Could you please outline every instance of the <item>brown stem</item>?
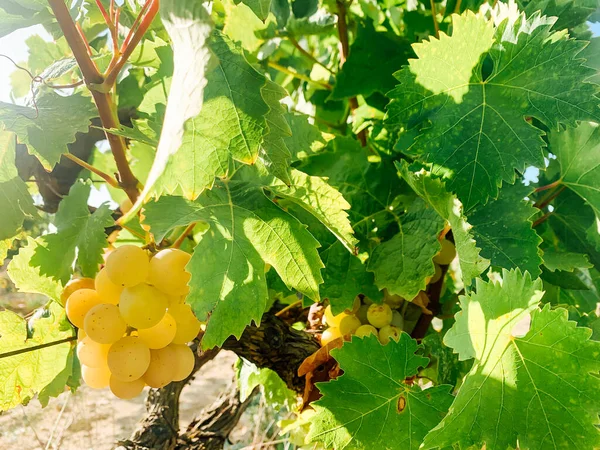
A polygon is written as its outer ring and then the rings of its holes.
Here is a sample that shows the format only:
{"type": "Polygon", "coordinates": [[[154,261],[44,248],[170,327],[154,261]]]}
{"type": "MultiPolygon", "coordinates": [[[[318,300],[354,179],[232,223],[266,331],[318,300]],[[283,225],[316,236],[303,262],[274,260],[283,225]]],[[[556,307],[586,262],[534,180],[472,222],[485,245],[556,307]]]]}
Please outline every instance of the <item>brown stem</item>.
{"type": "Polygon", "coordinates": [[[30,347],[26,347],[0,354],[0,359],[16,356],[21,354],[39,350],[56,345],[73,341],[77,340],[77,336],[73,336],[59,340],[30,347]]]}
{"type": "Polygon", "coordinates": [[[435,34],[436,38],[439,38],[440,28],[439,30],[439,25],[437,21],[437,13],[435,4],[435,0],[430,0],[432,15],[433,22],[434,24],[435,34]]]}
{"type": "MultiPolygon", "coordinates": [[[[76,24],[71,17],[64,0],[48,0],[61,29],[72,51],[84,78],[86,85],[91,88],[91,92],[97,107],[102,124],[105,129],[119,128],[120,124],[111,95],[107,92],[101,92],[92,88],[97,85],[102,85],[105,81],[88,54],[86,43],[78,31],[76,24]]],[[[126,146],[125,141],[122,137],[106,133],[119,173],[119,184],[134,204],[139,193],[138,188],[139,182],[131,170],[126,155],[126,146]]]]}
{"type": "Polygon", "coordinates": [[[563,185],[556,190],[547,195],[545,198],[540,201],[535,203],[534,207],[541,209],[542,209],[546,206],[562,192],[567,188],[563,185]]]}
{"type": "Polygon", "coordinates": [[[542,216],[535,220],[532,224],[532,228],[534,228],[538,226],[542,223],[546,221],[552,214],[551,212],[547,212],[542,216]]]}
{"type": "MultiPolygon", "coordinates": [[[[349,53],[349,42],[347,22],[347,10],[345,1],[341,0],[336,0],[338,20],[338,35],[342,50],[340,58],[340,67],[344,64],[348,57],[349,53]]],[[[366,147],[367,143],[367,130],[363,129],[356,135],[363,147],[366,147]]],[[[357,97],[350,97],[349,102],[351,111],[354,112],[359,107],[357,97]]]]}
{"type": "Polygon", "coordinates": [[[180,248],[180,247],[186,238],[192,231],[194,228],[196,224],[196,222],[189,224],[186,228],[173,244],[171,247],[174,248],[180,248]]]}
{"type": "Polygon", "coordinates": [[[117,180],[108,174],[102,171],[91,165],[85,161],[70,153],[64,153],[63,156],[79,165],[84,168],[96,174],[102,178],[112,187],[119,188],[119,184],[117,180]]]}
{"type": "Polygon", "coordinates": [[[428,295],[430,302],[426,307],[434,314],[421,314],[411,334],[414,339],[420,340],[425,336],[434,317],[435,317],[441,313],[441,306],[440,299],[445,276],[448,269],[447,265],[440,266],[442,273],[439,280],[429,286],[428,295]]]}
{"type": "Polygon", "coordinates": [[[295,38],[295,37],[290,35],[288,38],[290,42],[301,54],[310,60],[314,63],[326,69],[329,73],[334,74],[334,71],[321,62],[313,55],[303,48],[295,38]]]}
{"type": "Polygon", "coordinates": [[[562,179],[559,179],[554,182],[547,185],[536,188],[534,192],[539,192],[554,188],[558,186],[562,183],[562,179]]]}

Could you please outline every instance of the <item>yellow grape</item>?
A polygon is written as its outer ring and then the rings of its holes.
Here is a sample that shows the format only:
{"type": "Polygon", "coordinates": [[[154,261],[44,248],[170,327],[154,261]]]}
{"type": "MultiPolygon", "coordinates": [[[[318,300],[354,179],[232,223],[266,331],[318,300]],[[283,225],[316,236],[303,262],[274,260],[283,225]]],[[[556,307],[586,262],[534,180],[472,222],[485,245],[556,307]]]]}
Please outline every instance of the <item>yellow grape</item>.
{"type": "Polygon", "coordinates": [[[369,306],[367,313],[367,317],[370,324],[377,328],[381,328],[390,324],[393,316],[391,308],[386,303],[380,304],[373,304],[369,306]]]}
{"type": "Polygon", "coordinates": [[[108,275],[106,268],[102,268],[99,272],[96,277],[95,282],[95,288],[104,303],[115,304],[116,306],[119,302],[123,287],[115,284],[111,280],[108,275]]]}
{"type": "Polygon", "coordinates": [[[82,365],[81,369],[82,377],[85,383],[90,387],[96,389],[101,389],[107,387],[111,376],[111,373],[108,368],[109,367],[103,366],[95,368],[82,365]]]}
{"type": "Polygon", "coordinates": [[[189,304],[181,304],[170,308],[168,312],[175,320],[176,324],[176,334],[172,341],[175,344],[184,344],[194,339],[198,334],[200,332],[201,324],[194,314],[189,304]]]}
{"type": "Polygon", "coordinates": [[[78,328],[77,332],[77,336],[78,342],[79,342],[85,338],[87,336],[84,329],[82,328],[78,328]]]}
{"type": "Polygon", "coordinates": [[[148,275],[149,269],[149,257],[145,250],[134,245],[124,245],[117,248],[109,254],[106,263],[105,268],[110,279],[114,284],[124,287],[131,287],[143,282],[148,275]]]}
{"type": "Polygon", "coordinates": [[[397,342],[399,341],[401,330],[396,327],[388,325],[379,330],[379,340],[383,345],[387,345],[390,341],[392,339],[397,342]]]}
{"type": "Polygon", "coordinates": [[[117,397],[121,399],[131,399],[138,396],[143,390],[145,383],[142,378],[129,382],[121,380],[111,375],[109,382],[109,386],[112,393],[117,397]]]}
{"type": "Polygon", "coordinates": [[[358,296],[354,299],[352,308],[350,309],[346,308],[344,312],[348,314],[356,314],[359,309],[361,305],[361,302],[359,297],[358,296]]]}
{"type": "Polygon", "coordinates": [[[159,323],[164,316],[168,305],[168,300],[166,295],[154,287],[144,283],[131,287],[125,288],[121,296],[119,306],[120,312],[126,323],[132,327],[139,329],[149,328],[159,323]]]}
{"type": "Polygon", "coordinates": [[[129,336],[122,338],[111,346],[109,350],[107,360],[110,371],[114,377],[122,381],[133,381],[139,379],[147,369],[150,363],[150,349],[143,343],[139,337],[129,336]]]}
{"type": "Polygon", "coordinates": [[[73,325],[79,328],[83,328],[85,316],[92,307],[102,303],[102,300],[95,290],[91,289],[79,289],[72,293],[67,300],[65,307],[67,316],[73,325]]]}
{"type": "Polygon", "coordinates": [[[331,308],[331,305],[328,305],[325,310],[324,315],[326,323],[331,327],[337,327],[342,319],[350,314],[343,312],[337,315],[334,315],[331,308]]]}
{"type": "Polygon", "coordinates": [[[439,253],[433,257],[433,262],[442,265],[446,265],[450,264],[455,257],[456,253],[455,245],[451,242],[445,239],[440,242],[441,245],[441,249],[439,253]]]}
{"type": "Polygon", "coordinates": [[[150,328],[142,329],[138,329],[138,335],[143,342],[151,349],[159,349],[165,347],[170,344],[176,334],[177,326],[174,318],[167,312],[158,324],[150,328]]]}
{"type": "Polygon", "coordinates": [[[441,278],[442,272],[441,267],[437,264],[434,263],[435,267],[435,271],[434,275],[430,278],[429,283],[432,284],[437,282],[441,278]]]}
{"type": "Polygon", "coordinates": [[[194,367],[195,363],[195,359],[194,354],[191,348],[186,345],[178,344],[172,344],[168,346],[172,348],[175,353],[176,363],[176,368],[175,373],[173,376],[173,381],[180,381],[188,377],[191,373],[194,367]]]}
{"type": "Polygon", "coordinates": [[[330,327],[323,331],[322,335],[321,336],[321,345],[324,346],[328,344],[330,342],[334,340],[343,336],[340,331],[337,327],[330,327]]]}
{"type": "Polygon", "coordinates": [[[174,306],[179,304],[183,304],[185,301],[185,296],[167,296],[168,300],[168,307],[170,308],[174,306]]]}
{"type": "Polygon", "coordinates": [[[401,313],[397,311],[393,311],[393,315],[391,323],[392,326],[396,327],[401,330],[404,328],[404,317],[401,313]]]}
{"type": "Polygon", "coordinates": [[[151,350],[151,359],[150,364],[143,376],[144,382],[149,386],[155,388],[160,388],[165,386],[173,380],[176,373],[177,363],[177,352],[170,346],[160,349],[151,350]]]}
{"type": "Polygon", "coordinates": [[[367,313],[369,306],[370,305],[363,304],[365,305],[361,305],[356,314],[357,318],[358,317],[362,324],[368,324],[367,313]]]}
{"type": "Polygon", "coordinates": [[[90,337],[85,337],[77,344],[77,356],[83,365],[93,368],[107,366],[107,357],[110,345],[106,344],[101,344],[94,341],[90,337]]]}
{"type": "Polygon", "coordinates": [[[118,306],[111,304],[101,304],[95,306],[89,310],[84,319],[84,329],[88,338],[101,344],[111,344],[123,337],[127,329],[127,325],[121,316],[118,306]]]}
{"type": "Polygon", "coordinates": [[[94,289],[94,280],[90,278],[76,278],[68,281],[63,290],[60,297],[60,302],[62,306],[65,306],[67,300],[70,295],[74,292],[81,289],[94,289]]]}
{"type": "Polygon", "coordinates": [[[191,277],[190,273],[185,271],[185,267],[191,258],[190,254],[178,249],[171,248],[159,251],[150,261],[148,283],[155,286],[164,293],[168,295],[186,295],[189,289],[188,283],[191,277]]]}
{"type": "Polygon", "coordinates": [[[387,289],[384,289],[384,303],[386,303],[392,309],[398,309],[404,303],[404,299],[401,296],[397,295],[393,295],[388,293],[387,289]]]}
{"type": "Polygon", "coordinates": [[[372,334],[376,336],[378,336],[378,332],[376,328],[371,325],[365,324],[366,325],[362,325],[355,331],[355,336],[362,338],[368,336],[372,334]]]}
{"type": "Polygon", "coordinates": [[[347,315],[340,320],[338,327],[342,335],[352,334],[361,326],[361,322],[356,316],[352,315],[347,315]]]}

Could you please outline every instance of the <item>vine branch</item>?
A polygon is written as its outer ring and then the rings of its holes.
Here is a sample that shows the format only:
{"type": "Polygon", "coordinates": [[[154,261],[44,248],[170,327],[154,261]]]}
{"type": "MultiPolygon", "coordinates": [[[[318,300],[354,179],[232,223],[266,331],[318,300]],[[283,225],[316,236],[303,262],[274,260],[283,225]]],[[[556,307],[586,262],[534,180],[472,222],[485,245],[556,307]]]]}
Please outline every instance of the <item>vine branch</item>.
{"type": "Polygon", "coordinates": [[[12,351],[0,354],[0,359],[6,358],[19,355],[25,353],[34,351],[69,342],[77,340],[77,336],[72,336],[67,338],[30,347],[21,348],[17,350],[12,351]]]}
{"type": "Polygon", "coordinates": [[[274,62],[268,61],[268,66],[276,70],[293,77],[314,85],[319,86],[326,89],[330,90],[334,89],[332,85],[328,83],[314,80],[309,77],[297,72],[291,70],[274,62]]]}

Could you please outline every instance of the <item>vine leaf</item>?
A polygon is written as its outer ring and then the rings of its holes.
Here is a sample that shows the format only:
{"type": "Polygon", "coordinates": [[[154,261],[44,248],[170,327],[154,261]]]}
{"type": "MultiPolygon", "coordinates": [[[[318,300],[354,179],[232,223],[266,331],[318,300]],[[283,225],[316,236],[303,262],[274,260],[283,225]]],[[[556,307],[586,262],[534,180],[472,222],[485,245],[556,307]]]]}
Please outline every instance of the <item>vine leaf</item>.
{"type": "Polygon", "coordinates": [[[472,227],[472,233],[477,243],[481,248],[481,255],[490,260],[492,266],[509,269],[514,268],[519,268],[523,271],[527,270],[534,278],[541,274],[540,265],[542,261],[538,247],[542,240],[533,228],[531,218],[539,212],[525,197],[531,193],[532,189],[518,182],[514,185],[505,185],[499,192],[499,196],[485,205],[480,205],[468,214],[468,219],[472,227]]]}
{"type": "Polygon", "coordinates": [[[419,368],[427,365],[429,359],[416,354],[419,345],[408,334],[402,333],[398,342],[392,340],[385,346],[381,345],[376,337],[356,338],[331,352],[345,373],[335,380],[317,385],[323,397],[312,405],[317,412],[311,420],[309,440],[322,442],[326,448],[342,449],[350,446],[356,448],[384,448],[392,450],[416,450],[429,430],[436,426],[443,417],[452,401],[451,386],[443,385],[423,390],[415,384],[406,383],[406,379],[417,374],[419,368]]]}
{"type": "Polygon", "coordinates": [[[37,247],[31,261],[34,266],[39,267],[42,274],[53,277],[65,284],[71,276],[75,259],[83,276],[94,277],[102,260],[103,249],[109,245],[104,229],[114,224],[110,210],[107,205],[102,205],[91,214],[87,203],[91,189],[91,181],[86,182],[78,181],[72,186],[68,196],[61,201],[54,222],[57,229],[57,233],[45,235],[45,245],[37,247]]]}
{"type": "Polygon", "coordinates": [[[561,168],[561,182],[577,194],[589,205],[594,209],[596,216],[600,218],[600,128],[596,123],[583,122],[577,128],[573,128],[557,133],[550,133],[549,140],[551,150],[556,156],[561,168]]]}
{"type": "Polygon", "coordinates": [[[544,265],[549,271],[554,272],[558,271],[561,272],[572,272],[576,269],[581,269],[594,267],[590,263],[587,255],[582,253],[560,252],[550,249],[544,249],[543,254],[544,265]]]}
{"type": "Polygon", "coordinates": [[[321,131],[315,126],[308,122],[308,116],[296,113],[286,113],[285,116],[291,130],[291,136],[284,137],[284,142],[291,153],[293,161],[303,159],[307,156],[318,152],[326,146],[326,142],[321,131]]]}
{"type": "MultiPolygon", "coordinates": [[[[187,0],[166,0],[161,2],[160,12],[163,23],[173,43],[173,72],[161,135],[155,158],[144,187],[139,199],[131,210],[122,220],[127,221],[134,217],[142,203],[153,190],[156,183],[163,174],[185,141],[189,141],[189,133],[185,127],[186,122],[199,114],[202,108],[205,88],[207,82],[206,75],[211,57],[208,42],[212,27],[209,15],[202,2],[187,0]]],[[[184,190],[194,196],[195,190],[184,180],[185,185],[184,190]]]]}
{"type": "Polygon", "coordinates": [[[461,360],[474,358],[474,365],[465,378],[447,415],[426,437],[423,449],[451,446],[456,443],[462,447],[485,445],[489,450],[521,447],[526,448],[588,448],[600,445],[600,434],[597,429],[600,398],[600,381],[595,375],[600,369],[600,342],[590,341],[591,330],[577,327],[575,323],[568,321],[568,312],[563,309],[552,310],[548,304],[541,311],[538,306],[542,296],[540,279],[533,281],[528,273],[504,270],[501,283],[477,281],[475,294],[461,297],[461,310],[456,316],[456,322],[446,335],[444,342],[458,353],[461,360]],[[525,335],[523,326],[529,319],[531,326],[525,335]]]}
{"type": "Polygon", "coordinates": [[[41,24],[50,24],[54,19],[53,14],[49,11],[47,2],[37,1],[18,2],[11,0],[5,0],[0,7],[0,37],[3,37],[19,29],[41,24]]]}
{"type": "Polygon", "coordinates": [[[271,5],[271,0],[234,0],[235,4],[239,4],[240,2],[248,6],[261,21],[265,22],[269,14],[271,5]]]}
{"type": "Polygon", "coordinates": [[[48,396],[55,396],[62,392],[73,368],[73,358],[72,345],[69,341],[39,349],[26,349],[73,337],[73,328],[67,323],[63,308],[53,302],[49,308],[34,316],[28,323],[18,315],[8,310],[0,311],[0,376],[2,380],[0,387],[0,411],[5,411],[19,404],[26,404],[36,393],[43,406],[48,403],[48,396]],[[23,349],[25,352],[12,356],[3,356],[3,354],[23,349]]]}
{"type": "Polygon", "coordinates": [[[62,284],[57,280],[42,273],[39,267],[33,265],[32,260],[38,248],[42,248],[47,247],[46,236],[42,236],[35,239],[27,236],[27,244],[19,250],[18,255],[14,256],[8,266],[7,271],[10,278],[17,288],[19,292],[38,293],[45,295],[58,302],[62,291],[62,284]]]}
{"type": "Polygon", "coordinates": [[[16,139],[14,134],[9,132],[0,131],[0,211],[2,211],[2,219],[0,222],[0,241],[15,236],[23,224],[25,219],[37,217],[38,215],[31,196],[24,181],[19,177],[15,162],[16,139]]]}
{"type": "Polygon", "coordinates": [[[589,16],[595,12],[598,8],[598,4],[597,0],[570,0],[565,2],[553,0],[519,0],[518,3],[520,9],[524,11],[528,16],[538,11],[547,16],[553,16],[558,18],[553,28],[558,30],[566,28],[573,28],[586,22],[589,16]]]}
{"type": "Polygon", "coordinates": [[[266,197],[261,187],[253,183],[237,181],[216,184],[212,190],[206,192],[194,202],[178,197],[161,197],[158,202],[147,204],[145,211],[146,221],[157,240],[161,240],[170,229],[201,220],[208,222],[211,226],[196,247],[188,267],[192,275],[188,300],[200,320],[209,320],[202,342],[204,348],[219,346],[232,334],[239,339],[245,327],[252,321],[259,323],[267,304],[268,292],[265,274],[265,263],[270,264],[288,287],[292,287],[315,301],[319,300],[319,285],[322,281],[320,270],[323,266],[317,251],[319,244],[299,221],[281,209],[266,197]]]}
{"type": "Polygon", "coordinates": [[[489,265],[489,261],[480,255],[481,249],[477,247],[472,231],[472,226],[467,222],[462,210],[462,205],[455,196],[447,191],[442,180],[430,176],[422,172],[412,173],[407,162],[403,161],[395,164],[399,174],[421,198],[425,200],[441,217],[449,223],[452,229],[455,244],[464,283],[469,286],[474,278],[478,277],[489,265]]]}
{"type": "Polygon", "coordinates": [[[236,365],[237,379],[240,390],[240,397],[241,401],[245,401],[252,393],[255,387],[260,386],[263,395],[268,405],[275,408],[290,407],[296,403],[296,394],[288,388],[286,384],[275,371],[265,367],[260,369],[255,365],[247,361],[240,358],[236,365]]]}
{"type": "Polygon", "coordinates": [[[380,290],[386,288],[391,295],[398,295],[409,300],[414,298],[420,291],[426,289],[427,279],[435,274],[435,267],[432,259],[439,251],[441,247],[437,238],[444,226],[444,220],[432,209],[428,207],[422,199],[416,199],[405,214],[399,218],[399,232],[390,239],[377,246],[368,261],[368,270],[374,273],[376,284],[380,290]]]}
{"type": "Polygon", "coordinates": [[[376,92],[384,94],[394,88],[396,83],[392,74],[406,64],[409,57],[414,55],[408,41],[403,39],[393,38],[384,33],[377,32],[370,20],[359,25],[356,38],[350,47],[348,58],[337,75],[335,84],[331,95],[332,99],[342,99],[359,95],[368,96],[376,92]]]}
{"type": "Polygon", "coordinates": [[[600,120],[598,86],[584,81],[594,73],[578,55],[587,43],[571,39],[566,34],[550,32],[554,20],[535,14],[527,20],[522,13],[514,19],[506,18],[496,29],[491,22],[469,11],[460,16],[454,16],[452,37],[444,35],[412,46],[418,57],[396,75],[401,84],[389,94],[392,99],[389,107],[387,121],[407,128],[418,135],[406,149],[400,146],[399,150],[432,165],[432,173],[447,176],[447,189],[457,193],[467,212],[477,204],[487,202],[489,197],[496,198],[502,181],[514,184],[517,170],[523,172],[527,166],[543,167],[541,130],[528,123],[524,117],[534,117],[553,130],[561,124],[574,126],[578,120],[600,120]]]}
{"type": "Polygon", "coordinates": [[[76,133],[86,133],[89,128],[91,119],[98,114],[90,98],[77,93],[67,97],[61,96],[53,92],[49,92],[37,98],[37,111],[34,107],[22,106],[0,102],[0,123],[4,124],[6,130],[15,132],[21,142],[27,145],[28,151],[36,156],[40,161],[45,169],[49,171],[58,163],[62,154],[68,152],[67,145],[75,141],[76,133]]]}

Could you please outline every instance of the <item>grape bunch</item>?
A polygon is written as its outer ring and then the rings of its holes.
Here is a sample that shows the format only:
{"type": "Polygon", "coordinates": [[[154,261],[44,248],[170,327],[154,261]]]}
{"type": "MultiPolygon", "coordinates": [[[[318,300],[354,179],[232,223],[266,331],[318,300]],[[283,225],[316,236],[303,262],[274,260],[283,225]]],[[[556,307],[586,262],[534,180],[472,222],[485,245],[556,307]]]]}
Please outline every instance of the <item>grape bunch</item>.
{"type": "MultiPolygon", "coordinates": [[[[380,342],[384,345],[388,344],[392,339],[398,341],[400,334],[405,328],[405,318],[403,314],[405,302],[403,298],[397,295],[390,295],[384,288],[384,301],[381,305],[375,303],[367,297],[361,298],[356,296],[352,309],[347,309],[338,315],[334,315],[330,305],[326,307],[324,314],[324,320],[328,328],[324,330],[321,336],[321,345],[324,346],[337,338],[352,335],[362,338],[371,334],[377,336],[380,342]]],[[[453,243],[443,238],[441,242],[441,251],[433,257],[435,272],[433,276],[426,281],[430,284],[438,282],[442,274],[441,266],[450,264],[457,254],[453,243]]],[[[425,291],[420,291],[411,302],[426,311],[429,299],[425,291]]]]}
{"type": "Polygon", "coordinates": [[[65,287],[61,299],[64,303],[68,319],[79,329],[78,336],[77,355],[82,365],[82,377],[86,384],[93,388],[103,388],[109,386],[114,395],[123,399],[130,399],[140,394],[146,385],[155,388],[165,387],[169,382],[184,380],[192,372],[195,361],[194,355],[187,343],[197,336],[202,326],[185,300],[189,291],[188,282],[191,275],[184,269],[190,258],[189,254],[178,249],[161,250],[152,257],[142,248],[132,245],[124,245],[111,252],[95,279],[85,278],[71,280],[65,287]]]}

